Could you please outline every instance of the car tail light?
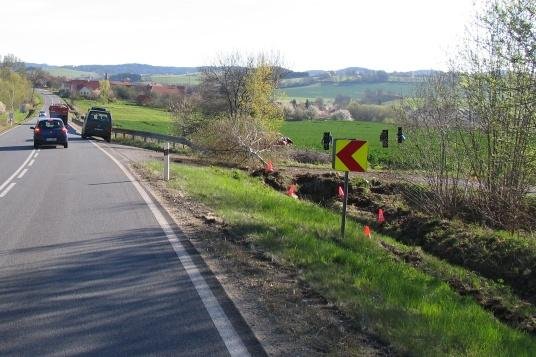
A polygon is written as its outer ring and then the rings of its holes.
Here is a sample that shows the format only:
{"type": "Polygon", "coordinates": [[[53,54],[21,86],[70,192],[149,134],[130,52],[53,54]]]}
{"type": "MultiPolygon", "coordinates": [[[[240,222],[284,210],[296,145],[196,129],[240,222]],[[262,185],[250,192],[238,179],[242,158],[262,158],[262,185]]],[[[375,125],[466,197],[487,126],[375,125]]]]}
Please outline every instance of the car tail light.
{"type": "Polygon", "coordinates": [[[35,135],[36,134],[39,134],[40,132],[40,128],[36,127],[34,130],[35,135]]]}

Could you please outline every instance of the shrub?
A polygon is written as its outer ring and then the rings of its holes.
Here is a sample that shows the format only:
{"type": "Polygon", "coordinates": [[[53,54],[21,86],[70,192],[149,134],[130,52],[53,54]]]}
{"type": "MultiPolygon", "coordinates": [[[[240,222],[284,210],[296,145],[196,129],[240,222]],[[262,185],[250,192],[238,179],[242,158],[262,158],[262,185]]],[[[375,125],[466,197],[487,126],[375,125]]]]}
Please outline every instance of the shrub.
{"type": "Polygon", "coordinates": [[[287,104],[283,106],[283,113],[285,120],[294,121],[307,120],[311,120],[320,118],[321,114],[320,110],[314,105],[310,104],[308,108],[305,108],[301,103],[295,106],[291,104],[287,104]]]}
{"type": "Polygon", "coordinates": [[[363,104],[355,102],[351,102],[347,109],[355,120],[368,121],[380,122],[384,122],[388,119],[391,119],[396,115],[392,106],[388,106],[368,104],[363,104]]]}
{"type": "Polygon", "coordinates": [[[330,118],[336,120],[344,120],[348,121],[352,120],[352,116],[350,112],[348,110],[344,109],[339,109],[330,114],[330,118]]]}

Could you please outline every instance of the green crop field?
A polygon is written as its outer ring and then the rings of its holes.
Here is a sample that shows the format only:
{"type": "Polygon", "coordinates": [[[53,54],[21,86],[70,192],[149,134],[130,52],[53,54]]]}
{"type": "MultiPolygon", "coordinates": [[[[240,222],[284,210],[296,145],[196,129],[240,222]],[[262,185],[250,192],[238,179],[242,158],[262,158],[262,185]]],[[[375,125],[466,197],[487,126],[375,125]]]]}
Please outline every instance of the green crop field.
{"type": "Polygon", "coordinates": [[[200,76],[198,72],[193,74],[177,75],[147,75],[142,77],[143,81],[153,82],[170,85],[196,85],[200,83],[200,76]]]}
{"type": "Polygon", "coordinates": [[[144,107],[123,101],[118,101],[113,103],[105,104],[96,101],[86,100],[76,100],[75,104],[81,113],[85,113],[90,106],[104,106],[111,112],[113,120],[113,126],[119,128],[144,131],[170,135],[171,131],[171,118],[170,113],[164,110],[144,107]]]}
{"type": "Polygon", "coordinates": [[[91,78],[96,79],[102,77],[99,74],[91,72],[86,72],[80,71],[59,67],[49,67],[42,69],[49,73],[50,75],[58,77],[64,77],[68,79],[84,79],[91,78]]]}
{"type": "Polygon", "coordinates": [[[316,120],[314,121],[300,121],[284,122],[281,130],[284,135],[290,137],[293,141],[295,147],[305,149],[324,151],[321,142],[324,132],[331,132],[334,138],[353,138],[365,140],[369,142],[369,162],[373,165],[381,163],[393,162],[393,156],[397,150],[397,140],[396,135],[397,129],[396,125],[371,122],[357,121],[350,121],[316,120]],[[380,134],[383,129],[389,129],[389,148],[383,148],[379,138],[380,134]]]}
{"type": "Polygon", "coordinates": [[[328,99],[332,99],[339,95],[349,96],[355,99],[359,99],[363,97],[366,90],[374,91],[381,90],[386,93],[392,93],[397,95],[408,96],[412,94],[416,87],[416,83],[398,82],[385,82],[383,83],[358,83],[347,85],[349,84],[333,83],[316,83],[312,85],[297,87],[283,88],[281,89],[282,97],[301,99],[303,98],[314,99],[319,97],[328,99]]]}

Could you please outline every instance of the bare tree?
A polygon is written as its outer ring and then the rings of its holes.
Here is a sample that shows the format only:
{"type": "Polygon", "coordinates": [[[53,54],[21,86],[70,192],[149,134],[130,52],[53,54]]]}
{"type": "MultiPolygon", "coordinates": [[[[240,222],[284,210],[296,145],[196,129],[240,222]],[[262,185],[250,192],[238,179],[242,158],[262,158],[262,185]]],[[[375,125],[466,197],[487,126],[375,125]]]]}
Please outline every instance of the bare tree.
{"type": "Polygon", "coordinates": [[[203,67],[201,71],[202,75],[202,84],[201,82],[202,93],[207,99],[216,100],[225,104],[225,109],[232,118],[244,113],[246,104],[249,99],[249,94],[246,87],[247,78],[254,66],[253,58],[244,59],[238,52],[225,57],[219,57],[215,64],[211,66],[203,67]]]}
{"type": "Polygon", "coordinates": [[[183,98],[175,103],[172,109],[174,114],[177,131],[192,138],[195,143],[204,148],[204,152],[229,162],[241,163],[251,160],[266,163],[265,157],[271,155],[277,147],[278,131],[283,119],[282,111],[275,102],[275,97],[282,71],[277,60],[263,55],[245,58],[236,53],[226,57],[220,57],[215,65],[203,68],[199,99],[192,96],[183,98]]]}
{"type": "Polygon", "coordinates": [[[414,160],[414,166],[423,170],[433,189],[435,202],[441,214],[451,216],[455,214],[462,203],[470,202],[471,209],[492,225],[513,230],[517,229],[527,218],[524,198],[532,185],[536,185],[536,75],[535,71],[536,37],[536,3],[532,0],[490,0],[485,10],[477,19],[474,31],[449,73],[436,75],[423,84],[421,98],[404,106],[405,118],[411,129],[405,153],[414,160]]]}

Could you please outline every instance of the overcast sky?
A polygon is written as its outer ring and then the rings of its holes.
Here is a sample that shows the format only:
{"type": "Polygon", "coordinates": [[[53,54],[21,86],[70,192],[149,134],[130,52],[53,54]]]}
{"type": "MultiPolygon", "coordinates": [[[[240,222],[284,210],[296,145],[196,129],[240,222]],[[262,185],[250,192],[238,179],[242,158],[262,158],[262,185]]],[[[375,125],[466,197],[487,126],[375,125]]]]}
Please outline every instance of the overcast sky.
{"type": "Polygon", "coordinates": [[[334,69],[356,66],[393,71],[446,68],[446,62],[473,16],[473,0],[139,0],[0,0],[0,55],[12,53],[25,61],[58,65],[141,63],[172,66],[198,66],[212,63],[217,54],[239,51],[244,53],[277,52],[283,59],[286,66],[295,70],[334,69]]]}

